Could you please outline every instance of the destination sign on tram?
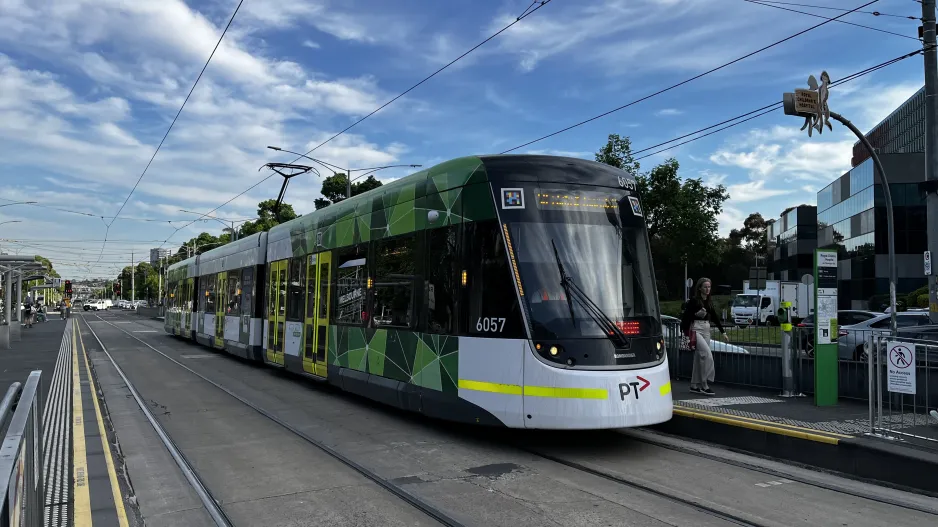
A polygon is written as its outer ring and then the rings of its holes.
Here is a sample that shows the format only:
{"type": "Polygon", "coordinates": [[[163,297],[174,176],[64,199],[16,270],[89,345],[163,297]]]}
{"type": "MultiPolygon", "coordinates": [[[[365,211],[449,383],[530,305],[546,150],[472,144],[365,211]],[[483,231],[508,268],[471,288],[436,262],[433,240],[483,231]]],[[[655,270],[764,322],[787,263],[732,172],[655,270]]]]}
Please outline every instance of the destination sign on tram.
{"type": "Polygon", "coordinates": [[[557,210],[562,209],[566,210],[602,212],[609,210],[619,210],[619,200],[623,199],[623,195],[615,195],[604,192],[599,192],[579,190],[560,190],[556,191],[542,190],[535,195],[538,208],[544,210],[557,210]]]}

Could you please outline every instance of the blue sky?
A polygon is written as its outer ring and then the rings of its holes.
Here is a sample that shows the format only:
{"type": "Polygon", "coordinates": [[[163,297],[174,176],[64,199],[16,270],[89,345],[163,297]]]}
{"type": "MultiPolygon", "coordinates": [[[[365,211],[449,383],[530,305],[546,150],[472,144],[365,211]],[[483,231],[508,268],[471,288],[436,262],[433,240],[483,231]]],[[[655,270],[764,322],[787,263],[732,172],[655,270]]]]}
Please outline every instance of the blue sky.
{"type": "MultiPolygon", "coordinates": [[[[143,170],[230,16],[236,0],[0,0],[0,199],[37,201],[41,206],[0,206],[0,221],[21,220],[0,226],[0,250],[44,254],[70,277],[113,277],[135,251],[137,259],[169,236],[172,249],[202,231],[219,233],[223,225],[205,220],[172,234],[194,216],[177,210],[209,211],[267,175],[257,169],[267,161],[290,162],[293,158],[266,150],[266,144],[303,152],[347,126],[516,18],[531,2],[496,0],[247,0],[163,148],[103,243],[106,227],[102,219],[56,211],[49,206],[112,217],[143,170]]],[[[356,167],[404,163],[431,164],[462,155],[500,152],[651,93],[823,21],[816,18],[737,0],[555,0],[408,95],[313,154],[336,165],[356,167]]],[[[919,48],[917,41],[833,22],[725,69],[624,110],[521,150],[591,158],[610,133],[628,134],[637,150],[774,102],[825,68],[836,79],[919,48]]],[[[849,167],[853,137],[839,125],[819,138],[797,131],[802,122],[779,112],[641,161],[643,170],[671,155],[681,162],[681,175],[725,184],[732,195],[720,220],[724,235],[752,211],[772,218],[787,206],[815,202],[815,192],[849,167]]],[[[830,106],[868,130],[922,85],[922,57],[917,56],[831,91],[830,106]]],[[[277,196],[280,180],[274,177],[215,213],[224,218],[252,218],[258,201],[277,196]]],[[[321,184],[313,175],[294,179],[286,198],[301,214],[311,211],[321,184]]],[[[915,37],[917,21],[858,13],[842,19],[915,37]]],[[[865,9],[919,17],[920,5],[906,0],[882,0],[865,9]]],[[[814,0],[803,3],[851,9],[864,1],[814,0]]],[[[379,175],[390,180],[407,173],[388,169],[379,175]]],[[[834,17],[835,11],[794,8],[834,17]]]]}

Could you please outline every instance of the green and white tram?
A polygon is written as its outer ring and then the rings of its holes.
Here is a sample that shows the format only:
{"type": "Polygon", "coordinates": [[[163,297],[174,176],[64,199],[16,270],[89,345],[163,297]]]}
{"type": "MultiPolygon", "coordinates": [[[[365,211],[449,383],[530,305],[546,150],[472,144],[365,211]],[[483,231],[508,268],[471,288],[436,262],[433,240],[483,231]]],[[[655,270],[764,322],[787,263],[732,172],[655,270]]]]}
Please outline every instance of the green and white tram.
{"type": "MultiPolygon", "coordinates": [[[[264,318],[261,353],[250,357],[385,403],[447,420],[522,428],[589,429],[643,426],[670,420],[672,401],[648,235],[634,178],[618,169],[590,161],[549,156],[513,155],[460,157],[272,228],[265,238],[256,234],[255,253],[265,250],[264,261],[253,260],[259,276],[253,282],[253,303],[241,306],[241,318],[214,315],[215,332],[198,340],[234,353],[227,339],[245,335],[228,324],[248,325],[247,341],[260,337],[252,321],[264,318]]],[[[170,296],[195,273],[199,300],[185,305],[168,298],[167,332],[188,337],[180,311],[196,309],[202,297],[215,298],[223,266],[203,272],[202,265],[240,250],[227,245],[170,267],[170,296]]]]}

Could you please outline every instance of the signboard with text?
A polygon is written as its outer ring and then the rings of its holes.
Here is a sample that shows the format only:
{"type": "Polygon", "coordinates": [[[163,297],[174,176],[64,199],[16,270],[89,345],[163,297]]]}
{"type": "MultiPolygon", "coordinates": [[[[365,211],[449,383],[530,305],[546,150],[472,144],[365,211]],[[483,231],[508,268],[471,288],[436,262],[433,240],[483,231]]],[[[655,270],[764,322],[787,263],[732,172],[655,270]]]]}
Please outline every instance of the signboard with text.
{"type": "Polygon", "coordinates": [[[838,259],[836,250],[816,249],[815,254],[814,285],[815,305],[815,378],[816,382],[815,397],[815,404],[819,406],[835,405],[838,399],[838,369],[839,353],[837,341],[838,329],[837,321],[838,305],[838,259]]]}
{"type": "Polygon", "coordinates": [[[916,395],[915,345],[910,343],[890,341],[887,344],[886,356],[887,376],[887,388],[888,392],[916,395]]]}

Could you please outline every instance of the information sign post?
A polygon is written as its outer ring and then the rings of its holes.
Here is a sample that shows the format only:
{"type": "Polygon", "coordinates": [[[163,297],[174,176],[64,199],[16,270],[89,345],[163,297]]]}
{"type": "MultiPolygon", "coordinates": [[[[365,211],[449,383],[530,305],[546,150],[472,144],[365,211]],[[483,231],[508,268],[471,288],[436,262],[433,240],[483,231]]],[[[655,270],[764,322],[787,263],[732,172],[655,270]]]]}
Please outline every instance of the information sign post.
{"type": "Polygon", "coordinates": [[[815,293],[815,403],[818,407],[836,405],[838,400],[838,367],[839,359],[837,339],[838,334],[837,319],[837,264],[837,250],[816,249],[814,275],[815,293]]]}

